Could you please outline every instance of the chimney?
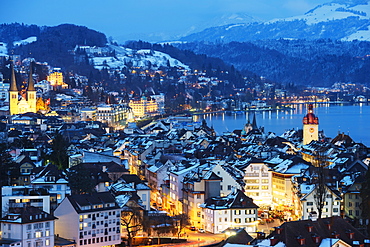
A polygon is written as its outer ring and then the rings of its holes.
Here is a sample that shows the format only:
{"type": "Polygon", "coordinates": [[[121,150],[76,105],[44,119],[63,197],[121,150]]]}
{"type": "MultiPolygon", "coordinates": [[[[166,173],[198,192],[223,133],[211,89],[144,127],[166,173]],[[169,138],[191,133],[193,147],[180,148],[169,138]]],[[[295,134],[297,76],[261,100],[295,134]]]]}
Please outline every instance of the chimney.
{"type": "Polygon", "coordinates": [[[312,234],[311,237],[312,237],[312,241],[316,244],[319,244],[321,239],[321,237],[320,236],[316,234],[312,234]]]}
{"type": "Polygon", "coordinates": [[[354,239],[354,232],[351,230],[347,230],[346,233],[348,237],[350,240],[354,239]]]}
{"type": "Polygon", "coordinates": [[[102,172],[106,172],[107,169],[105,165],[103,166],[102,167],[102,172]]]}
{"type": "Polygon", "coordinates": [[[313,225],[309,224],[307,224],[306,227],[307,231],[311,233],[313,230],[313,225]]]}
{"type": "Polygon", "coordinates": [[[334,231],[331,233],[331,238],[339,239],[340,238],[340,234],[338,232],[334,231]]]}
{"type": "Polygon", "coordinates": [[[276,234],[282,234],[283,228],[282,229],[279,225],[278,227],[275,227],[276,234]]]}
{"type": "Polygon", "coordinates": [[[324,223],[326,227],[330,232],[331,229],[331,223],[329,221],[325,221],[324,223]]]}
{"type": "Polygon", "coordinates": [[[302,246],[305,245],[305,238],[301,236],[298,236],[297,238],[298,244],[302,246]]]}
{"type": "Polygon", "coordinates": [[[275,246],[278,242],[279,244],[279,239],[275,238],[270,238],[270,245],[273,246],[275,246]]]}

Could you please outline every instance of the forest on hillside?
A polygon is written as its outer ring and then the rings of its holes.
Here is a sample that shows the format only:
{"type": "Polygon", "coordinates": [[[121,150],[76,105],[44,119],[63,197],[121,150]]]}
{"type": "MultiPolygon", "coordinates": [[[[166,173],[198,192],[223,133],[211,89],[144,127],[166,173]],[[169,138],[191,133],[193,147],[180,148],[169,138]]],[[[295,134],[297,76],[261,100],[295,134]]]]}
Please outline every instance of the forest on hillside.
{"type": "Polygon", "coordinates": [[[270,80],[285,84],[292,83],[301,85],[324,86],[329,86],[337,82],[349,82],[360,83],[370,85],[370,77],[367,75],[370,70],[370,42],[360,41],[344,42],[327,39],[311,40],[290,40],[281,39],[277,40],[261,40],[250,42],[239,42],[221,43],[199,42],[176,44],[178,48],[186,50],[191,50],[198,54],[205,54],[212,57],[217,57],[221,59],[226,63],[234,66],[238,70],[243,71],[247,70],[264,77],[270,80]]]}

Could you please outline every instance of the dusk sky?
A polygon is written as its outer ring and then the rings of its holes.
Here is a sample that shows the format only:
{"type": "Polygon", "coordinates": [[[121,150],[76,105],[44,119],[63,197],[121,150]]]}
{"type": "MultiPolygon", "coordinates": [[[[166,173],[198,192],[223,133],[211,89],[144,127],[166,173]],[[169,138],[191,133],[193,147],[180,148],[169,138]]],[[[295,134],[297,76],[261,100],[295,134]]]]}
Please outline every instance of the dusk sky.
{"type": "Polygon", "coordinates": [[[236,13],[243,13],[261,20],[269,20],[274,18],[287,17],[303,14],[317,5],[331,1],[319,0],[189,0],[185,1],[171,0],[109,0],[105,1],[89,0],[64,0],[60,1],[50,0],[36,0],[32,1],[12,0],[1,3],[0,23],[9,23],[16,22],[20,23],[53,26],[64,23],[68,23],[85,26],[104,33],[120,40],[125,39],[137,39],[151,34],[172,36],[184,34],[195,28],[197,30],[202,27],[209,24],[220,16],[236,13]]]}

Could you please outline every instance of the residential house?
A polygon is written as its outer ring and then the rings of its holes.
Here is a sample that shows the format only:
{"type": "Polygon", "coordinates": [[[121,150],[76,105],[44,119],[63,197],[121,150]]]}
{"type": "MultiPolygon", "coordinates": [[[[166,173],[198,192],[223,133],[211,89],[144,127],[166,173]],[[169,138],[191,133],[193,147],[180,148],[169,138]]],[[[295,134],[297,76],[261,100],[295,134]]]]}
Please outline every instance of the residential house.
{"type": "Polygon", "coordinates": [[[98,247],[103,246],[113,246],[121,243],[120,228],[120,218],[121,214],[120,209],[116,202],[114,197],[108,192],[103,192],[99,193],[67,196],[55,210],[54,214],[58,219],[55,226],[55,233],[64,238],[75,240],[77,246],[94,246],[98,247]]]}
{"type": "Polygon", "coordinates": [[[29,206],[24,206],[26,207],[15,208],[8,213],[0,220],[1,224],[1,238],[0,243],[3,246],[12,246],[35,247],[49,246],[52,247],[54,246],[54,229],[55,217],[50,214],[35,207],[29,206]],[[4,241],[8,240],[8,245],[4,245],[4,241]]]}
{"type": "Polygon", "coordinates": [[[205,227],[204,229],[208,232],[214,233],[215,234],[220,233],[229,228],[244,228],[248,233],[256,232],[258,209],[259,207],[255,204],[251,198],[247,196],[240,190],[236,190],[225,197],[214,197],[207,199],[205,203],[201,205],[205,216],[204,223],[205,227]]]}

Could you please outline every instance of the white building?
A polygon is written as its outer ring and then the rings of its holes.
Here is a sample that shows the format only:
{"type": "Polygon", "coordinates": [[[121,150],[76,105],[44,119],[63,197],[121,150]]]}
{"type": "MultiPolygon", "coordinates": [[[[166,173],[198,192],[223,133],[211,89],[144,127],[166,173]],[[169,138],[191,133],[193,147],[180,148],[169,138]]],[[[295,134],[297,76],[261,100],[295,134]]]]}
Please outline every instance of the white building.
{"type": "Polygon", "coordinates": [[[31,206],[27,207],[17,208],[3,218],[1,220],[2,240],[8,240],[12,242],[7,246],[37,247],[47,246],[54,247],[54,222],[56,218],[49,214],[34,207],[31,206]]]}
{"type": "MultiPolygon", "coordinates": [[[[315,200],[316,193],[317,189],[316,185],[312,185],[302,184],[301,187],[301,192],[303,195],[300,200],[301,201],[302,215],[302,220],[312,219],[314,220],[317,218],[318,214],[317,206],[315,200]]],[[[332,190],[326,186],[326,191],[325,200],[321,218],[325,218],[335,216],[340,216],[340,203],[342,199],[340,195],[338,195],[332,190]]]]}
{"type": "Polygon", "coordinates": [[[10,87],[10,83],[5,83],[3,80],[3,76],[1,72],[0,74],[0,96],[1,102],[9,102],[9,94],[8,92],[10,87]]]}
{"type": "Polygon", "coordinates": [[[77,246],[89,246],[93,247],[108,246],[113,246],[121,243],[120,228],[120,209],[116,202],[114,197],[108,192],[99,193],[67,196],[57,208],[53,214],[59,219],[56,223],[55,232],[64,238],[75,240],[77,246]]]}
{"type": "Polygon", "coordinates": [[[13,208],[21,208],[27,206],[32,206],[37,208],[50,214],[50,195],[41,193],[42,192],[36,189],[31,186],[3,186],[2,189],[2,217],[9,213],[9,210],[13,208]]]}
{"type": "Polygon", "coordinates": [[[240,190],[236,190],[225,197],[218,197],[210,198],[201,206],[205,215],[205,230],[214,234],[222,232],[227,229],[239,228],[243,228],[249,233],[256,232],[257,228],[257,222],[258,206],[254,204],[252,199],[247,196],[240,190]]]}
{"type": "Polygon", "coordinates": [[[263,162],[257,161],[253,161],[244,169],[245,173],[244,177],[245,187],[245,191],[246,195],[252,198],[257,205],[262,206],[262,205],[271,206],[273,201],[272,200],[272,173],[267,165],[263,162]]]}

